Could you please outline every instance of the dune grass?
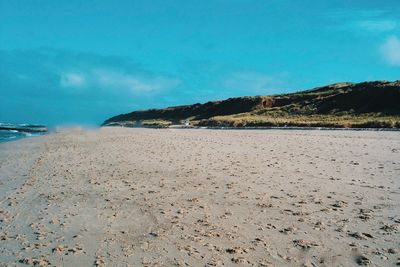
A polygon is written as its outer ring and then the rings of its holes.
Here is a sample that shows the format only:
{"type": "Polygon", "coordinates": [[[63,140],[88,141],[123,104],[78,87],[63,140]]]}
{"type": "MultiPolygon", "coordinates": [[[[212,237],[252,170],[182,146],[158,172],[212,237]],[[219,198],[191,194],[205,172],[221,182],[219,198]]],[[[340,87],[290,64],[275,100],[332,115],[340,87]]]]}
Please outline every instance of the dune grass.
{"type": "Polygon", "coordinates": [[[374,114],[352,115],[344,115],[340,116],[334,115],[272,115],[260,115],[246,113],[227,116],[218,116],[205,120],[198,121],[196,124],[200,126],[229,127],[283,127],[287,126],[296,127],[322,127],[345,128],[400,128],[400,116],[378,116],[374,114]]]}
{"type": "Polygon", "coordinates": [[[143,120],[141,121],[141,125],[145,127],[167,127],[171,125],[172,123],[171,121],[158,119],[153,119],[155,120],[143,120]]]}

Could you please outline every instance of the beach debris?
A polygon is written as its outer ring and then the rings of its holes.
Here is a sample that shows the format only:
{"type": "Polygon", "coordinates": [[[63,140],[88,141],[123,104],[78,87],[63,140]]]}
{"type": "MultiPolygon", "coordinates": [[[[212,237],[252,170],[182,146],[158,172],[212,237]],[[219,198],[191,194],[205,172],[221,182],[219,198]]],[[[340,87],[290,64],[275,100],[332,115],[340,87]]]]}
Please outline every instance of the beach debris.
{"type": "Polygon", "coordinates": [[[103,257],[99,256],[97,256],[95,260],[94,265],[97,267],[101,267],[105,266],[105,261],[103,257]]]}
{"type": "Polygon", "coordinates": [[[371,234],[367,233],[351,232],[349,232],[348,235],[355,238],[360,240],[364,240],[368,238],[374,238],[371,234]]]}
{"type": "Polygon", "coordinates": [[[297,240],[293,240],[294,245],[297,246],[301,247],[303,249],[310,249],[308,248],[319,246],[319,244],[315,243],[317,242],[302,240],[304,239],[301,239],[297,240]]]}
{"type": "Polygon", "coordinates": [[[53,248],[52,252],[53,250],[53,253],[57,252],[55,253],[60,253],[64,252],[65,248],[63,245],[58,245],[57,247],[53,248]]]}
{"type": "Polygon", "coordinates": [[[291,227],[284,228],[278,231],[285,234],[290,234],[296,231],[298,229],[294,227],[289,226],[291,227]]]}
{"type": "Polygon", "coordinates": [[[32,265],[42,267],[48,266],[51,263],[45,258],[43,257],[39,259],[33,258],[25,258],[19,261],[21,263],[28,265],[32,265]]]}
{"type": "Polygon", "coordinates": [[[325,228],[325,226],[323,222],[321,221],[317,221],[314,225],[313,229],[316,230],[324,230],[325,228]]]}
{"type": "Polygon", "coordinates": [[[367,209],[360,209],[359,214],[359,218],[363,220],[368,220],[372,218],[373,218],[373,210],[367,209]]]}
{"type": "Polygon", "coordinates": [[[332,206],[338,208],[348,207],[347,206],[348,203],[344,201],[338,200],[340,201],[337,201],[330,206],[332,206]]]}
{"type": "Polygon", "coordinates": [[[400,228],[400,224],[396,224],[388,225],[385,224],[385,225],[380,228],[380,229],[385,231],[386,232],[394,232],[394,233],[398,232],[400,228]]]}
{"type": "Polygon", "coordinates": [[[363,255],[361,255],[357,257],[356,260],[357,264],[363,266],[368,266],[372,265],[372,261],[363,255]]]}
{"type": "Polygon", "coordinates": [[[249,264],[250,262],[246,259],[243,257],[235,257],[231,258],[231,261],[237,264],[249,264]]]}
{"type": "Polygon", "coordinates": [[[248,250],[246,249],[244,249],[240,247],[235,247],[233,248],[229,248],[225,250],[227,253],[232,254],[247,254],[248,252],[248,250]]]}

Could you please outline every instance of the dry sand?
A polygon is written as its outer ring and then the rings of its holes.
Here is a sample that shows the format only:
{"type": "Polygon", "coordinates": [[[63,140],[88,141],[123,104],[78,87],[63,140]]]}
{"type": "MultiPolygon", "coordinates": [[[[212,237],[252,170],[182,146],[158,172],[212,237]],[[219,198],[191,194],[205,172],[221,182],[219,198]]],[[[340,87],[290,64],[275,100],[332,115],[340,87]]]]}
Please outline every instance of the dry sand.
{"type": "Polygon", "coordinates": [[[35,138],[0,144],[0,262],[5,266],[30,264],[60,266],[324,266],[352,266],[359,265],[393,266],[400,263],[400,132],[252,130],[193,130],[104,128],[98,131],[72,130],[35,138]]]}

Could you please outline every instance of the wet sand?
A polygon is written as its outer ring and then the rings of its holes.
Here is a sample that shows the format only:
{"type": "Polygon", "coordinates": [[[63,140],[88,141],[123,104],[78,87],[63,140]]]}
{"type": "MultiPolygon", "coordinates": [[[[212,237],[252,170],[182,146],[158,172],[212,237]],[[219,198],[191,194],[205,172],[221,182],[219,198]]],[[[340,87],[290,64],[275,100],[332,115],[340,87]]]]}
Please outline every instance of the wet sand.
{"type": "Polygon", "coordinates": [[[394,266],[400,262],[400,132],[263,130],[197,130],[104,128],[99,130],[71,129],[41,137],[0,144],[0,266],[48,265],[55,266],[355,266],[359,265],[394,266]]]}

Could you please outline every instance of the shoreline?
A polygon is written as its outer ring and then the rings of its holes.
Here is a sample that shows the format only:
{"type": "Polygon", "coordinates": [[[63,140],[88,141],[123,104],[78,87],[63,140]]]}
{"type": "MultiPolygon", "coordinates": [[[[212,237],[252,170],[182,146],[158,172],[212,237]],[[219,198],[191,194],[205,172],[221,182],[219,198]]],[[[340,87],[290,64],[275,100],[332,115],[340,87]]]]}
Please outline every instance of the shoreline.
{"type": "Polygon", "coordinates": [[[19,132],[24,133],[29,134],[27,135],[9,139],[4,139],[0,140],[0,144],[4,143],[8,143],[27,139],[34,140],[38,137],[53,135],[59,133],[67,133],[70,131],[75,131],[79,129],[83,131],[96,129],[98,130],[104,128],[115,128],[138,129],[159,129],[182,130],[210,130],[233,131],[258,131],[256,130],[265,131],[271,130],[274,131],[312,131],[319,132],[317,131],[325,132],[323,131],[352,132],[400,132],[400,128],[340,128],[318,127],[205,127],[201,126],[195,127],[190,127],[178,125],[173,125],[168,127],[150,127],[136,126],[132,127],[128,126],[100,126],[97,128],[82,128],[78,127],[66,128],[62,128],[62,130],[56,130],[44,132],[19,132]]]}
{"type": "Polygon", "coordinates": [[[16,127],[0,126],[0,130],[7,131],[14,131],[26,133],[47,133],[48,131],[47,127],[43,126],[37,127],[25,127],[25,128],[21,126],[22,127],[16,127]]]}

